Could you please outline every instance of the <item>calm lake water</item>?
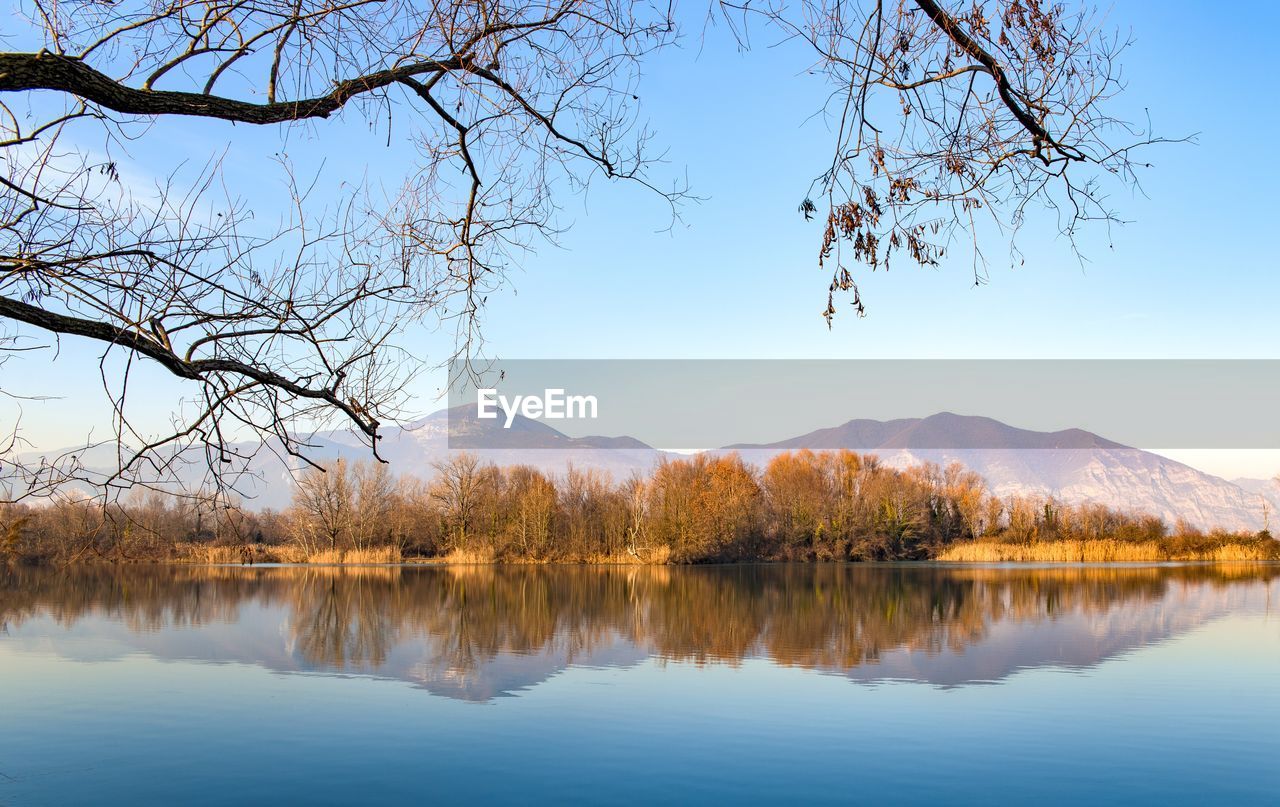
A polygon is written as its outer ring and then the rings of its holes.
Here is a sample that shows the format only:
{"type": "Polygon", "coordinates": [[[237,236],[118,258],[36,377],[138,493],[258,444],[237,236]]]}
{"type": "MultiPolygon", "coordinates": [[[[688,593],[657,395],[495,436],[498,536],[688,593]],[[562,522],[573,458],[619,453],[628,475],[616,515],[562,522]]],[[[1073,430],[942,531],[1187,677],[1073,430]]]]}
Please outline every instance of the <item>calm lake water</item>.
{"type": "Polygon", "coordinates": [[[148,568],[0,569],[0,804],[432,801],[629,803],[638,801],[938,803],[1038,802],[1276,803],[1280,780],[1280,565],[1223,566],[956,567],[885,565],[686,568],[148,568]]]}

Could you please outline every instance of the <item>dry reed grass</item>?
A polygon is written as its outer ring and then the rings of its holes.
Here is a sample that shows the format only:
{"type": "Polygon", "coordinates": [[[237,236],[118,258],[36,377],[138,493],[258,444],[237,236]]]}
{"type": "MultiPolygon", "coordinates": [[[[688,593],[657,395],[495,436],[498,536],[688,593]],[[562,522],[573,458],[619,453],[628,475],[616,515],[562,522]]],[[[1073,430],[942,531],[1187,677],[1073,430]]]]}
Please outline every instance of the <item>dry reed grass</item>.
{"type": "Polygon", "coordinates": [[[580,564],[603,565],[626,565],[637,566],[666,565],[671,562],[671,549],[665,546],[637,550],[635,554],[628,552],[607,554],[601,553],[576,554],[549,559],[542,559],[515,557],[497,557],[491,549],[468,550],[456,549],[443,556],[438,562],[453,565],[478,565],[499,563],[507,565],[580,564]]]}
{"type": "Polygon", "coordinates": [[[1218,561],[1263,561],[1276,559],[1276,553],[1264,545],[1229,545],[1216,548],[1203,559],[1218,561]]]}
{"type": "Polygon", "coordinates": [[[467,565],[490,564],[495,562],[493,551],[486,549],[477,550],[453,549],[440,559],[446,564],[467,565]]]}
{"type": "Polygon", "coordinates": [[[238,565],[246,562],[327,565],[377,565],[410,563],[427,563],[447,565],[532,564],[561,563],[644,566],[670,564],[671,550],[664,546],[640,550],[636,553],[596,554],[546,560],[496,557],[493,551],[488,549],[465,550],[457,549],[440,558],[404,558],[399,547],[325,550],[310,553],[295,545],[212,545],[185,543],[174,546],[174,558],[177,562],[206,565],[238,565]]]}
{"type": "Polygon", "coordinates": [[[396,564],[403,561],[398,547],[380,547],[364,549],[331,550],[309,553],[295,545],[280,545],[266,546],[257,544],[224,546],[214,546],[188,543],[175,545],[175,559],[180,562],[211,565],[255,563],[326,564],[396,564]]]}
{"type": "Polygon", "coordinates": [[[189,543],[184,543],[173,546],[174,560],[184,563],[215,565],[255,563],[287,563],[300,562],[306,558],[295,546],[269,546],[256,544],[240,545],[213,545],[189,543]]]}
{"type": "Polygon", "coordinates": [[[310,554],[306,558],[305,563],[334,565],[339,564],[362,564],[366,565],[397,564],[402,562],[403,558],[399,547],[377,547],[361,549],[328,550],[310,554]]]}
{"type": "Polygon", "coordinates": [[[667,565],[671,563],[672,551],[670,547],[664,545],[655,547],[638,549],[636,554],[624,553],[620,555],[613,555],[591,562],[629,565],[667,565]]]}
{"type": "MultiPolygon", "coordinates": [[[[979,563],[1094,563],[1180,561],[1248,562],[1280,560],[1280,543],[1272,540],[1220,537],[1180,538],[1176,536],[1159,541],[1088,540],[1051,540],[1026,543],[986,540],[956,544],[941,551],[935,559],[944,562],[979,563]]],[[[334,550],[309,553],[295,545],[213,546],[187,543],[174,546],[174,558],[179,562],[211,565],[253,563],[276,563],[333,565],[387,565],[407,562],[398,547],[334,550]]],[[[640,566],[661,566],[671,564],[671,549],[660,545],[633,553],[595,554],[545,560],[497,557],[491,549],[455,550],[437,559],[412,558],[409,562],[436,563],[463,567],[480,565],[565,563],[640,566]]]]}
{"type": "Polygon", "coordinates": [[[201,564],[237,564],[243,562],[243,554],[240,547],[224,546],[211,546],[187,543],[174,545],[176,559],[180,561],[201,564]]]}
{"type": "Polygon", "coordinates": [[[993,541],[982,541],[953,545],[939,554],[937,560],[948,562],[1092,562],[1207,561],[1258,561],[1276,559],[1277,548],[1261,542],[1228,544],[1203,548],[1178,547],[1153,541],[1131,542],[1108,540],[1094,540],[1084,541],[1064,540],[1029,543],[1009,543],[993,541]]]}

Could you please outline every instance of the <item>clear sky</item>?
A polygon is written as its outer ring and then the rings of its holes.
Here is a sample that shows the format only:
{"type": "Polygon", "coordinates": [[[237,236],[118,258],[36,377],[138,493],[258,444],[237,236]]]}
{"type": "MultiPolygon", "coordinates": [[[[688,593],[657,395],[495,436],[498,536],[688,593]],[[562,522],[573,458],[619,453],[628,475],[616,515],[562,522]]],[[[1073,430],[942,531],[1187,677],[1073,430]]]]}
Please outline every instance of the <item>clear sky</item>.
{"type": "MultiPolygon", "coordinates": [[[[597,184],[585,198],[563,197],[565,220],[574,225],[557,247],[545,246],[513,272],[505,292],[491,296],[484,318],[488,354],[503,358],[817,358],[958,357],[971,358],[1280,358],[1276,313],[1280,284],[1272,251],[1280,171],[1271,149],[1280,114],[1270,73],[1279,7],[1258,3],[1245,14],[1201,2],[1122,3],[1110,12],[1115,26],[1132,29],[1136,40],[1124,61],[1129,89],[1118,105],[1121,115],[1140,120],[1148,108],[1158,135],[1198,135],[1197,145],[1153,146],[1141,193],[1117,189],[1112,200],[1130,225],[1084,239],[1089,262],[1082,265],[1053,231],[1024,232],[1025,265],[1012,269],[994,249],[989,284],[974,289],[968,259],[959,253],[937,269],[917,269],[902,261],[892,273],[858,277],[870,316],[859,321],[845,306],[830,331],[821,316],[829,275],[815,265],[821,224],[802,220],[795,208],[828,155],[831,137],[821,118],[811,118],[826,93],[820,80],[805,73],[807,54],[787,47],[739,52],[715,29],[702,39],[697,21],[688,24],[684,46],[649,61],[640,91],[645,114],[670,157],[654,178],[686,176],[703,201],[684,208],[682,222],[668,232],[665,206],[634,187],[597,184]]],[[[391,172],[402,155],[356,121],[293,131],[237,131],[227,170],[240,188],[252,185],[250,154],[283,149],[303,165],[326,159],[351,172],[391,172]]],[[[62,399],[24,407],[24,432],[34,444],[47,447],[77,443],[99,417],[85,413],[84,396],[97,386],[95,361],[68,340],[55,370],[34,356],[0,370],[0,384],[16,377],[62,399]]],[[[227,147],[225,124],[186,120],[163,123],[164,149],[200,160],[227,147]]],[[[1274,453],[1195,453],[1195,465],[1223,475],[1270,475],[1280,468],[1274,453]]],[[[428,360],[447,354],[445,334],[414,336],[428,360]]],[[[419,412],[432,411],[439,378],[428,375],[418,389],[419,412]]],[[[146,164],[136,153],[126,171],[146,172],[146,164]]]]}

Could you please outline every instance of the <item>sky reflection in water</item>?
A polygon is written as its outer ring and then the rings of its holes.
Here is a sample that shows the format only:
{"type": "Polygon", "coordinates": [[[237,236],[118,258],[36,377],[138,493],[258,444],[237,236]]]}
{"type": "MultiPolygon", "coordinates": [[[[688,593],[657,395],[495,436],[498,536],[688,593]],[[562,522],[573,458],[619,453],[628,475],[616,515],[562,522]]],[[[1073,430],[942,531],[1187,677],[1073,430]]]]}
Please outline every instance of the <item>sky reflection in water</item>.
{"type": "Polygon", "coordinates": [[[1014,568],[859,566],[679,568],[88,568],[0,571],[0,804],[151,799],[188,802],[298,800],[333,803],[394,798],[615,802],[657,798],[733,800],[985,801],[998,796],[1060,804],[1078,799],[1269,802],[1280,782],[1280,685],[1280,565],[1014,568]]]}

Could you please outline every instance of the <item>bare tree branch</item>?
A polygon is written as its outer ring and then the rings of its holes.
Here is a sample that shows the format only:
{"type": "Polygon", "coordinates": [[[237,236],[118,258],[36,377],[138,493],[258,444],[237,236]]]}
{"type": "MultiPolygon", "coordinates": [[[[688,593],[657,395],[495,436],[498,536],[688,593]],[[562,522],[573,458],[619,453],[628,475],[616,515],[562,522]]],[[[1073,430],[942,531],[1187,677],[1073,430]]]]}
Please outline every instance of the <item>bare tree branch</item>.
{"type": "Polygon", "coordinates": [[[316,465],[306,434],[335,423],[353,427],[376,455],[378,426],[399,416],[408,380],[431,362],[410,341],[413,334],[443,326],[455,328],[454,353],[435,357],[439,365],[477,350],[481,309],[515,259],[557,233],[558,186],[579,189],[597,176],[633,181],[675,208],[684,190],[660,191],[649,179],[648,133],[636,125],[635,86],[640,58],[675,41],[669,6],[599,0],[342,0],[242,0],[55,4],[26,0],[22,51],[0,52],[0,324],[3,334],[97,345],[119,467],[94,475],[80,463],[83,450],[36,463],[20,475],[40,490],[56,489],[59,479],[124,490],[206,461],[211,471],[200,487],[220,487],[246,468],[256,445],[278,451],[298,464],[316,465]],[[345,158],[301,176],[285,150],[268,163],[260,147],[239,151],[251,131],[222,123],[279,129],[283,145],[300,124],[317,134],[360,119],[386,132],[401,168],[390,176],[355,176],[345,158]],[[229,153],[261,166],[249,185],[236,189],[222,160],[161,165],[157,152],[173,149],[164,120],[188,117],[182,131],[230,138],[229,153]],[[138,385],[152,362],[183,382],[187,393],[168,425],[137,420],[138,385]],[[262,200],[281,185],[274,206],[262,200]]]}
{"type": "Polygon", "coordinates": [[[203,93],[136,89],[114,80],[77,59],[47,52],[34,53],[0,53],[0,92],[53,90],[70,94],[118,113],[132,115],[177,115],[217,118],[228,121],[265,125],[328,117],[340,109],[353,97],[420,75],[467,69],[469,61],[464,57],[415,63],[338,82],[332,92],[322,96],[296,101],[258,104],[203,93]]]}

